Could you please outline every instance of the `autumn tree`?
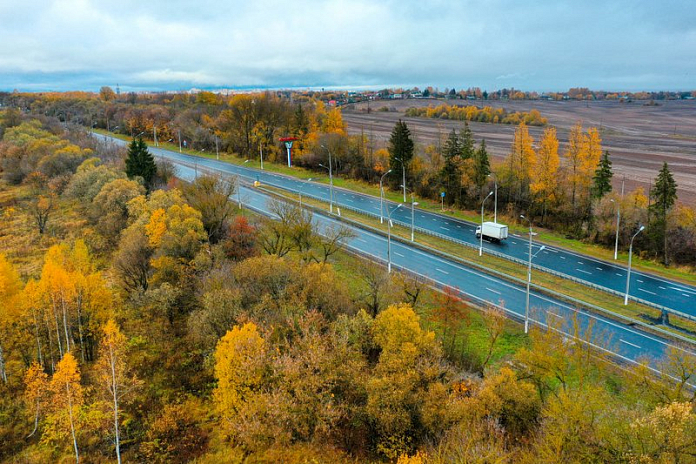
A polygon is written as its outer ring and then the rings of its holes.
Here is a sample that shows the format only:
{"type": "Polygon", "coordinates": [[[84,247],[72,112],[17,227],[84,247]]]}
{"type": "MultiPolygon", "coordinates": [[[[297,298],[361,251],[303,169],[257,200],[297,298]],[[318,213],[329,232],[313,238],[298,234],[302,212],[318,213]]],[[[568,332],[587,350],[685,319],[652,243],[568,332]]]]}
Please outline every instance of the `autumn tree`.
{"type": "Polygon", "coordinates": [[[44,371],[43,367],[38,363],[34,362],[30,366],[26,373],[24,378],[25,390],[25,400],[29,407],[33,410],[34,420],[34,429],[28,437],[34,436],[38,428],[41,409],[46,403],[49,384],[48,383],[48,376],[44,371]]]}
{"type": "Polygon", "coordinates": [[[126,362],[126,354],[127,340],[113,319],[109,319],[103,328],[103,335],[100,345],[100,356],[95,366],[99,379],[100,389],[105,395],[105,403],[111,411],[113,419],[113,436],[117,459],[121,464],[121,453],[120,446],[121,442],[120,425],[121,408],[124,397],[129,393],[129,388],[133,387],[136,382],[134,378],[129,376],[128,368],[126,362]]]}
{"type": "Polygon", "coordinates": [[[39,234],[44,234],[49,220],[56,207],[55,196],[51,193],[40,195],[32,201],[30,209],[39,232],[39,234]]]}
{"type": "Polygon", "coordinates": [[[515,203],[518,203],[526,197],[527,191],[535,162],[535,154],[533,146],[534,140],[529,134],[527,126],[522,122],[518,127],[515,132],[511,149],[506,162],[508,171],[507,178],[509,193],[515,203]]]}
{"type": "Polygon", "coordinates": [[[21,290],[21,282],[18,274],[14,267],[7,259],[4,254],[0,254],[0,379],[6,384],[8,380],[7,375],[5,353],[3,346],[10,337],[12,326],[16,325],[19,316],[17,303],[20,303],[17,299],[21,290]]]}
{"type": "Polygon", "coordinates": [[[43,439],[60,441],[70,437],[78,464],[80,458],[77,438],[80,412],[84,402],[84,393],[82,385],[80,371],[76,360],[69,351],[62,357],[61,361],[57,364],[56,371],[51,379],[49,388],[51,395],[51,413],[47,419],[47,425],[43,439]]]}
{"type": "Polygon", "coordinates": [[[235,182],[211,175],[199,176],[191,183],[183,187],[183,193],[189,205],[201,213],[201,219],[209,240],[213,244],[222,239],[228,226],[228,222],[233,214],[234,204],[230,202],[230,198],[235,192],[237,187],[235,182]]]}
{"type": "Polygon", "coordinates": [[[542,222],[544,221],[547,210],[547,205],[556,201],[557,190],[558,186],[558,171],[560,164],[558,149],[559,144],[556,135],[556,128],[547,128],[544,132],[536,157],[534,167],[531,172],[531,176],[530,191],[536,200],[541,202],[542,206],[542,222]]]}

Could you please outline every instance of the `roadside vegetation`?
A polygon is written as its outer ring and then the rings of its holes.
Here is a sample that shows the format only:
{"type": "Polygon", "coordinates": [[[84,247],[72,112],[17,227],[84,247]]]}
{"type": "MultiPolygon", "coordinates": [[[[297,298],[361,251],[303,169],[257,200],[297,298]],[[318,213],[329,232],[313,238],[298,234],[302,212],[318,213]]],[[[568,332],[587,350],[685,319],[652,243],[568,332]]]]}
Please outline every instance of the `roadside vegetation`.
{"type": "Polygon", "coordinates": [[[242,212],[229,199],[237,185],[204,175],[191,184],[179,184],[167,163],[155,163],[145,144],[135,139],[125,151],[97,143],[79,127],[0,111],[0,158],[4,179],[0,185],[0,378],[0,462],[327,462],[428,462],[479,461],[520,462],[690,462],[696,454],[696,417],[689,383],[696,361],[675,350],[664,359],[659,377],[645,365],[616,367],[581,341],[569,341],[552,330],[524,333],[494,308],[474,309],[453,287],[436,291],[414,276],[386,273],[384,268],[342,251],[341,242],[349,233],[339,227],[320,236],[312,225],[311,214],[281,200],[270,205],[281,219],[277,222],[242,212]]]}

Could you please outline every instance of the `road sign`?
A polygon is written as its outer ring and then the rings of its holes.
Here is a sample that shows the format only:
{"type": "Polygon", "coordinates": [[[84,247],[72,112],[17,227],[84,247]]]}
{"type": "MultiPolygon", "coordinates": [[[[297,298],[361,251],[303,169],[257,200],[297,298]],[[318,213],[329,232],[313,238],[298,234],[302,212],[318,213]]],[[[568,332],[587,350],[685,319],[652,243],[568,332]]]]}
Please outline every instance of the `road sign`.
{"type": "Polygon", "coordinates": [[[441,194],[441,197],[445,197],[445,192],[443,192],[445,191],[441,192],[440,196],[441,194]]]}

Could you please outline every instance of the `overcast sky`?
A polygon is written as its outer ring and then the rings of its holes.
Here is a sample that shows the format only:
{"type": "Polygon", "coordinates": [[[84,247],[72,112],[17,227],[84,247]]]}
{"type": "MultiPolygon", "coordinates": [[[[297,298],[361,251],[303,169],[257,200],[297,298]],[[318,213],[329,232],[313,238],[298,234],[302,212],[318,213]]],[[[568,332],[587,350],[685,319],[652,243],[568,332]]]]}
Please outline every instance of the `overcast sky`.
{"type": "Polygon", "coordinates": [[[691,90],[696,88],[696,6],[692,0],[561,1],[371,0],[347,1],[281,0],[208,1],[144,0],[0,0],[0,90],[96,90],[103,85],[119,86],[123,90],[182,90],[191,88],[280,87],[432,86],[463,88],[475,86],[490,90],[506,87],[542,91],[565,90],[572,86],[611,90],[691,90]]]}

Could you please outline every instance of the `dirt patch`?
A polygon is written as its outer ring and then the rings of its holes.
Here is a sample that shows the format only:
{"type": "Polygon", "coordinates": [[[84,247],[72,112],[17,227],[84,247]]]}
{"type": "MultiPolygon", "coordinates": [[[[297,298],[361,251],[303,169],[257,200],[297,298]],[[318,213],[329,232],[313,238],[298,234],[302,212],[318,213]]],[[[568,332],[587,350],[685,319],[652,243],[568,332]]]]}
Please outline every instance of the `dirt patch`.
{"type": "MultiPolygon", "coordinates": [[[[680,201],[696,206],[696,101],[662,101],[656,106],[648,106],[641,101],[622,103],[612,101],[590,102],[564,101],[541,101],[477,102],[456,100],[446,102],[450,104],[501,107],[509,111],[529,111],[536,108],[557,130],[563,153],[570,129],[578,121],[582,121],[585,127],[595,126],[600,129],[604,149],[610,152],[615,174],[614,178],[615,188],[620,185],[621,179],[625,175],[629,190],[640,186],[647,190],[656,176],[663,162],[668,162],[678,184],[680,201]]],[[[376,140],[386,143],[396,121],[401,118],[406,121],[417,142],[424,145],[437,143],[453,128],[460,128],[464,123],[457,121],[405,117],[404,113],[409,107],[418,106],[438,105],[445,102],[432,100],[396,100],[369,102],[370,112],[367,103],[352,105],[344,110],[344,117],[350,134],[363,133],[373,135],[376,140]],[[391,111],[376,111],[385,106],[391,111]]],[[[497,160],[501,160],[508,154],[514,131],[514,126],[484,123],[469,122],[477,142],[484,138],[490,153],[497,160]]],[[[540,139],[543,128],[531,127],[530,132],[536,140],[540,139]]]]}

